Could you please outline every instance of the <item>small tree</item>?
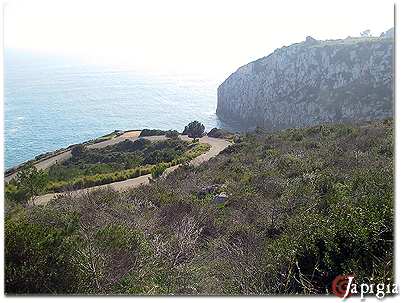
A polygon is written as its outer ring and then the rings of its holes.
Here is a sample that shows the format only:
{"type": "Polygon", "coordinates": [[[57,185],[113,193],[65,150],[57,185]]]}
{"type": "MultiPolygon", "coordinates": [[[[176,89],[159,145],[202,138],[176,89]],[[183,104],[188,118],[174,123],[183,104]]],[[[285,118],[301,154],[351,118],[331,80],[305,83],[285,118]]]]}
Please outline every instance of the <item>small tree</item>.
{"type": "Polygon", "coordinates": [[[74,158],[78,158],[79,157],[84,153],[86,149],[84,145],[80,144],[79,144],[75,146],[71,149],[71,153],[74,158]]]}
{"type": "Polygon", "coordinates": [[[187,135],[191,138],[200,138],[202,137],[205,130],[205,126],[201,123],[197,121],[193,121],[186,126],[183,132],[183,135],[187,135]]]}
{"type": "Polygon", "coordinates": [[[44,190],[47,184],[48,180],[46,173],[42,170],[38,171],[36,167],[29,163],[22,168],[17,174],[17,189],[21,194],[21,200],[27,202],[36,196],[40,195],[44,190]]]}

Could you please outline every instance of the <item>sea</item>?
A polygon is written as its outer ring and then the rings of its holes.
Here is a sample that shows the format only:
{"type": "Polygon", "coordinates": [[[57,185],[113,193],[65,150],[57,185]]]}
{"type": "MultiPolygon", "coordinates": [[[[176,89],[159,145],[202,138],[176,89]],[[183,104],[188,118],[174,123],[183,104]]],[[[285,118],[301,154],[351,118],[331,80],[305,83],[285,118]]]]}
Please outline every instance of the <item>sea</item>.
{"type": "Polygon", "coordinates": [[[215,113],[217,100],[217,88],[224,78],[201,74],[172,72],[147,72],[133,68],[92,63],[88,64],[81,60],[5,49],[4,58],[4,92],[5,168],[9,168],[33,158],[37,155],[101,136],[116,130],[142,129],[146,128],[182,130],[186,124],[194,120],[202,122],[208,130],[214,127],[230,128],[230,126],[219,120],[215,113]]]}

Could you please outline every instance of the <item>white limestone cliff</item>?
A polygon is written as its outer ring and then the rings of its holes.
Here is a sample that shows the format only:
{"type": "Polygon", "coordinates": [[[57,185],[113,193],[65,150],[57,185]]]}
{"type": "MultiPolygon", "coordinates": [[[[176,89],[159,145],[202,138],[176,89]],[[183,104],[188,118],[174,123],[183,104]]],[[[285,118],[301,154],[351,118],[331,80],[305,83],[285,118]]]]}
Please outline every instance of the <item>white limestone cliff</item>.
{"type": "Polygon", "coordinates": [[[217,115],[223,120],[240,122],[250,126],[262,126],[268,129],[277,129],[312,125],[324,122],[338,122],[381,119],[393,116],[393,67],[394,39],[388,32],[380,37],[358,38],[349,38],[342,40],[319,41],[307,36],[306,41],[278,49],[271,54],[241,67],[220,85],[218,89],[217,115]]]}

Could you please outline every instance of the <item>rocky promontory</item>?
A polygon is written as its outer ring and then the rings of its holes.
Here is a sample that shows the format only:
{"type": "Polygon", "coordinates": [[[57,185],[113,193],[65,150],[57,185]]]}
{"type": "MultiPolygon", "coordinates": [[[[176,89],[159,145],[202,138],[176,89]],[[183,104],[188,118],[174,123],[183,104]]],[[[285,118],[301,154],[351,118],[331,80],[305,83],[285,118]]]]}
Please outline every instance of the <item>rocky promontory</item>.
{"type": "Polygon", "coordinates": [[[363,37],[321,41],[308,36],[304,42],[277,49],[271,54],[241,67],[220,85],[218,89],[217,115],[225,121],[236,121],[248,126],[261,126],[268,129],[276,129],[306,126],[326,122],[344,122],[360,120],[372,120],[393,117],[393,69],[394,43],[393,30],[390,30],[378,37],[363,37]]]}

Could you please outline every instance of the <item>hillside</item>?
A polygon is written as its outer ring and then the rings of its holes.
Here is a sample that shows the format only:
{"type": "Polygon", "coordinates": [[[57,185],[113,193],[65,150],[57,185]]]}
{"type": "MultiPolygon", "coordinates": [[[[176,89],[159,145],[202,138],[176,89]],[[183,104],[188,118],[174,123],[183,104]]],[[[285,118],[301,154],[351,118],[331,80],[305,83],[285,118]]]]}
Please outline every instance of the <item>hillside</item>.
{"type": "Polygon", "coordinates": [[[340,122],[367,121],[386,118],[393,116],[393,67],[394,45],[393,30],[391,29],[379,37],[354,38],[320,41],[307,36],[306,41],[277,49],[271,54],[241,67],[218,87],[217,115],[223,120],[241,123],[245,126],[260,126],[271,130],[315,125],[326,122],[340,122]]]}
{"type": "Polygon", "coordinates": [[[353,273],[359,279],[373,277],[373,283],[382,283],[388,278],[393,279],[393,123],[390,119],[370,123],[326,125],[268,133],[260,130],[251,134],[243,135],[216,157],[196,167],[184,165],[164,178],[160,178],[148,185],[122,192],[100,190],[77,197],[61,197],[45,206],[23,207],[7,201],[5,220],[5,293],[37,293],[60,294],[74,293],[107,294],[326,294],[335,275],[353,273]]]}

